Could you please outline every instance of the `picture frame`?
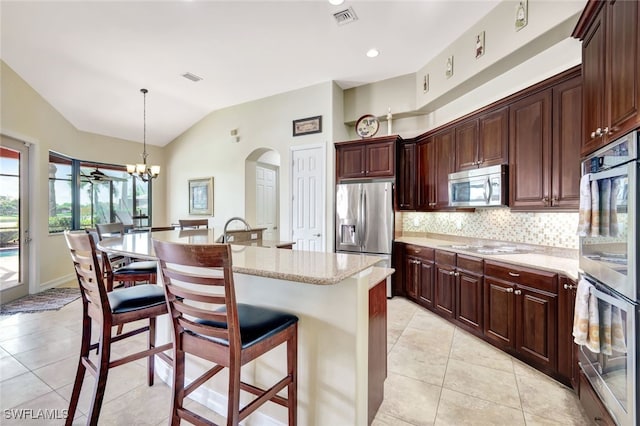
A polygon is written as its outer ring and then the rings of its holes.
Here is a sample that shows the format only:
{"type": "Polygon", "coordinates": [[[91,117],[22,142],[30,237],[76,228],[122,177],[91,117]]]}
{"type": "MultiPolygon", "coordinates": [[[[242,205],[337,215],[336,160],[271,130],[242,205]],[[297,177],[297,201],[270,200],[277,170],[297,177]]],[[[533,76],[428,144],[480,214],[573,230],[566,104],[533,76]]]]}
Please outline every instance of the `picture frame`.
{"type": "Polygon", "coordinates": [[[214,216],[214,177],[208,177],[206,178],[188,179],[189,197],[189,215],[203,215],[214,216]]]}
{"type": "Polygon", "coordinates": [[[516,8],[515,25],[515,30],[518,31],[525,27],[528,22],[528,0],[520,0],[516,8]]]}
{"type": "Polygon", "coordinates": [[[322,116],[315,116],[294,120],[293,121],[293,137],[300,136],[309,134],[322,133],[322,116]]]}
{"type": "Polygon", "coordinates": [[[428,73],[423,76],[423,93],[425,93],[426,94],[429,90],[429,75],[428,73]]]}
{"type": "Polygon", "coordinates": [[[475,55],[476,59],[477,59],[484,55],[485,51],[485,31],[482,31],[476,35],[475,46],[475,55]]]}
{"type": "Polygon", "coordinates": [[[454,56],[452,55],[447,58],[445,73],[445,76],[448,78],[452,77],[454,72],[454,67],[453,69],[454,63],[454,56]]]}

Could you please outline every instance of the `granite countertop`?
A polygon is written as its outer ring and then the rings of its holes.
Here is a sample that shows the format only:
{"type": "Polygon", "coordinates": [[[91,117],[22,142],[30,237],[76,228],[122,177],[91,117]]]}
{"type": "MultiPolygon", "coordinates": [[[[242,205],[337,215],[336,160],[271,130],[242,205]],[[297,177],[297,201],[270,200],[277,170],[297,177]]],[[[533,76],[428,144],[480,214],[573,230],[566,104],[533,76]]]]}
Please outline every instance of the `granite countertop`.
{"type": "MultiPolygon", "coordinates": [[[[380,261],[379,257],[356,254],[318,252],[297,250],[288,250],[271,247],[261,247],[231,243],[233,271],[238,273],[318,285],[330,285],[338,283],[355,274],[364,271],[380,261]]],[[[98,248],[105,251],[132,257],[153,260],[157,259],[152,244],[152,239],[183,244],[216,244],[216,239],[212,229],[178,231],[177,230],[126,234],[121,237],[105,239],[98,243],[98,248]]],[[[285,244],[289,242],[276,241],[285,244]]]]}
{"type": "MultiPolygon", "coordinates": [[[[505,245],[525,246],[529,251],[527,253],[507,254],[487,254],[466,250],[459,248],[452,248],[451,245],[459,243],[464,240],[459,239],[454,240],[446,239],[442,236],[404,236],[396,238],[394,241],[470,255],[486,259],[563,274],[574,280],[578,280],[578,260],[577,251],[568,249],[559,249],[551,247],[537,246],[528,246],[523,244],[504,242],[505,245]]],[[[467,243],[473,244],[475,240],[468,239],[467,243]]]]}
{"type": "Polygon", "coordinates": [[[233,245],[238,245],[258,247],[273,248],[278,248],[290,245],[294,245],[296,243],[292,241],[268,240],[263,240],[253,240],[234,242],[230,243],[233,245]]]}
{"type": "Polygon", "coordinates": [[[318,285],[328,285],[335,284],[355,274],[365,270],[381,260],[377,257],[354,254],[319,252],[296,250],[286,250],[280,249],[238,245],[232,244],[233,262],[233,272],[238,273],[318,285]]]}

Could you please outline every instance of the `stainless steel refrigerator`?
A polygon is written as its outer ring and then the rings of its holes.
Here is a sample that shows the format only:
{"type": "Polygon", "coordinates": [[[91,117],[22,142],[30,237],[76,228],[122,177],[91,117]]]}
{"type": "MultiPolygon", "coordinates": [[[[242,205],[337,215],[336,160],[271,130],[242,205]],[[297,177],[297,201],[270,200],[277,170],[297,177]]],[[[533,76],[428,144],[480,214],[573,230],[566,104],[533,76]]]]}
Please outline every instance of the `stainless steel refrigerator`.
{"type": "MultiPolygon", "coordinates": [[[[349,183],[336,185],[336,252],[358,253],[382,257],[379,265],[387,267],[391,266],[391,256],[394,233],[393,182],[370,182],[368,183],[349,183]]],[[[390,277],[387,281],[387,297],[391,297],[390,277]]]]}

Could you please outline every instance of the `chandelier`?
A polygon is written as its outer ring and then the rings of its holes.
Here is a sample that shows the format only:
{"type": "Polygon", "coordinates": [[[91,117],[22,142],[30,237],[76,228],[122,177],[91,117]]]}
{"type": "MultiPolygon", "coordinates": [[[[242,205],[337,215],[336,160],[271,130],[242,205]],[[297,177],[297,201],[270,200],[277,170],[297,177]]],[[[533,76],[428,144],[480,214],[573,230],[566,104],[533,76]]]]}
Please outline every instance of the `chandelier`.
{"type": "Polygon", "coordinates": [[[142,181],[146,182],[157,177],[160,172],[160,166],[156,165],[147,166],[147,159],[148,155],[146,151],[146,95],[149,91],[143,88],[139,90],[143,95],[143,151],[142,155],[143,163],[131,164],[126,164],[127,171],[130,175],[139,177],[142,181]]]}

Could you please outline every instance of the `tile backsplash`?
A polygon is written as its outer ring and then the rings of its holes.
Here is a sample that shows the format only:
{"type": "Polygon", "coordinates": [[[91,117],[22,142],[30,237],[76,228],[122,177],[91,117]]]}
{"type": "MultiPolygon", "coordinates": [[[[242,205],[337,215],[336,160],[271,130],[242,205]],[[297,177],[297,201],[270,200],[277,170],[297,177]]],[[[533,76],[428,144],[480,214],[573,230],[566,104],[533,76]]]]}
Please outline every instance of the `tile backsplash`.
{"type": "Polygon", "coordinates": [[[437,212],[433,213],[413,212],[400,212],[403,232],[424,232],[522,243],[574,249],[578,249],[578,237],[576,233],[578,221],[578,213],[550,213],[528,212],[514,212],[507,208],[492,208],[488,209],[478,209],[474,212],[437,212]]]}

